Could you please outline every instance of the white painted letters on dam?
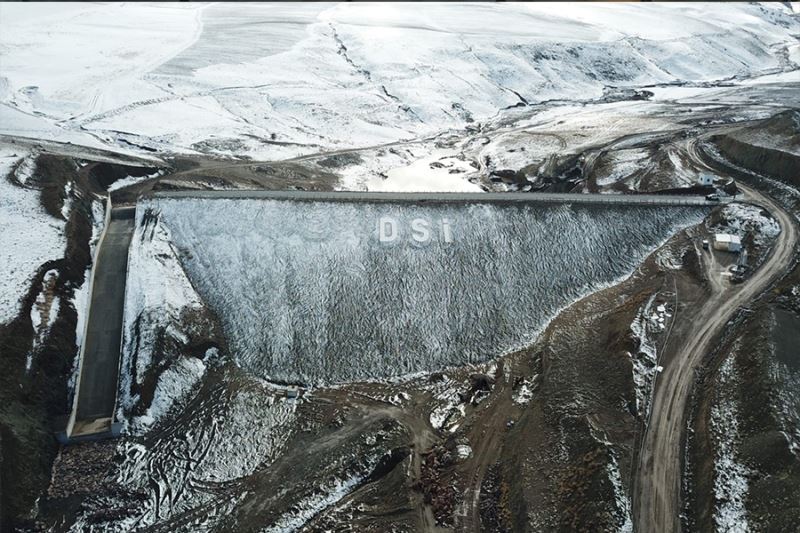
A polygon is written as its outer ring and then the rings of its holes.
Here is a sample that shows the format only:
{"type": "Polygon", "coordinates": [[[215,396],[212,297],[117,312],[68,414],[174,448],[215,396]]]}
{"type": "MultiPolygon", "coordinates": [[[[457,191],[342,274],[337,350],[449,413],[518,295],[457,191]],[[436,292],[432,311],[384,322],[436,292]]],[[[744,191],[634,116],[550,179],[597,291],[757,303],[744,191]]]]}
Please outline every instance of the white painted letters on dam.
{"type": "Polygon", "coordinates": [[[378,240],[382,243],[393,243],[403,238],[413,243],[420,245],[428,243],[433,239],[446,243],[453,243],[453,234],[449,219],[443,218],[435,222],[427,218],[414,218],[407,224],[393,217],[385,216],[378,220],[378,240]]]}

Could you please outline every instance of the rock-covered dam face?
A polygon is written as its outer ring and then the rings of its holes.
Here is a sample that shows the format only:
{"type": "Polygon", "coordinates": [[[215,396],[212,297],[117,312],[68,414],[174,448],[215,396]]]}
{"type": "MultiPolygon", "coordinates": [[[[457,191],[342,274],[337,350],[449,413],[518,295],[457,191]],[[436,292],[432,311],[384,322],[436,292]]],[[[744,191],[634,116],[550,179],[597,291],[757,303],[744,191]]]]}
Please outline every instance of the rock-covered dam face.
{"type": "MultiPolygon", "coordinates": [[[[143,222],[156,218],[179,255],[188,279],[221,321],[232,352],[243,368],[263,378],[317,384],[381,378],[488,360],[530,342],[557,311],[588,292],[629,274],[654,248],[678,230],[701,221],[706,210],[698,207],[614,206],[468,203],[448,204],[313,202],[267,199],[155,198],[142,200],[137,208],[137,231],[132,246],[144,246],[143,222]]],[[[136,309],[126,309],[126,317],[136,316],[136,309]]]]}

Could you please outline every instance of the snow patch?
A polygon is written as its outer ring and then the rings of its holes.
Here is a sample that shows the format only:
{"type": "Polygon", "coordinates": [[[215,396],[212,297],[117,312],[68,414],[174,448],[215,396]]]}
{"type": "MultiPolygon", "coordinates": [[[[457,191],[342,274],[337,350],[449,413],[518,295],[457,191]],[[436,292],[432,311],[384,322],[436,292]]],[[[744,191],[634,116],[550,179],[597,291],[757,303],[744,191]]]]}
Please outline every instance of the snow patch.
{"type": "MultiPolygon", "coordinates": [[[[153,358],[156,354],[156,331],[162,330],[180,341],[186,342],[185,335],[180,329],[182,309],[201,309],[202,302],[187,278],[177,257],[177,252],[172,244],[169,230],[162,225],[157,214],[151,212],[145,215],[137,210],[138,224],[134,232],[128,258],[128,270],[124,309],[122,368],[120,379],[120,393],[119,397],[120,419],[124,419],[124,412],[133,408],[139,397],[130,394],[134,374],[139,385],[153,363],[153,358]],[[143,216],[148,218],[146,223],[141,223],[143,216]]],[[[165,379],[188,379],[193,375],[190,368],[175,369],[176,375],[165,379]]],[[[158,405],[152,414],[153,418],[164,411],[158,405]]],[[[165,382],[165,387],[169,387],[171,382],[165,382]]]]}
{"type": "MultiPolygon", "coordinates": [[[[84,283],[73,291],[72,304],[77,314],[75,335],[77,352],[79,354],[84,341],[83,336],[85,329],[88,316],[89,302],[89,282],[91,270],[87,269],[84,276],[84,283]]],[[[68,381],[68,387],[70,398],[74,392],[79,370],[80,358],[76,355],[73,362],[73,366],[68,381]]]]}
{"type": "Polygon", "coordinates": [[[58,296],[54,296],[53,291],[58,278],[58,270],[49,270],[44,275],[40,291],[36,299],[31,307],[30,315],[31,323],[34,333],[31,350],[30,348],[26,358],[26,372],[30,371],[33,363],[33,359],[41,347],[50,331],[58,315],[60,308],[60,300],[58,296]]]}
{"type": "Polygon", "coordinates": [[[762,246],[768,245],[779,234],[781,230],[780,226],[776,220],[768,215],[763,209],[755,205],[739,203],[730,203],[725,206],[721,213],[725,220],[725,231],[731,233],[743,238],[747,233],[753,233],[755,245],[762,246]]]}
{"type": "Polygon", "coordinates": [[[655,304],[657,294],[653,294],[640,309],[630,327],[634,340],[638,342],[638,353],[630,354],[633,370],[633,379],[635,387],[637,412],[646,418],[649,412],[653,380],[660,368],[657,364],[657,351],[654,336],[664,331],[668,321],[673,315],[666,303],[655,304]]]}
{"type": "MultiPolygon", "coordinates": [[[[602,177],[598,177],[596,181],[598,186],[607,187],[618,182],[627,181],[635,176],[641,175],[647,167],[650,156],[649,152],[644,149],[627,149],[625,150],[618,150],[607,156],[607,162],[611,167],[611,171],[602,177]]],[[[633,179],[629,185],[632,190],[637,190],[639,185],[639,180],[633,179]]]]}
{"type": "Polygon", "coordinates": [[[171,423],[162,426],[157,439],[136,436],[121,441],[119,449],[124,459],[116,474],[117,482],[132,490],[154,495],[136,508],[131,518],[131,526],[125,530],[148,526],[191,509],[202,509],[203,516],[212,524],[247,493],[242,494],[221,507],[219,501],[211,498],[207,488],[237,481],[253,474],[257,468],[269,466],[282,451],[291,437],[297,403],[276,397],[271,389],[251,379],[246,382],[228,382],[220,394],[213,393],[201,402],[187,402],[192,393],[187,391],[188,383],[202,372],[201,363],[196,359],[184,366],[177,390],[164,387],[171,423]],[[158,496],[170,493],[170,497],[156,503],[158,496]],[[182,398],[177,402],[173,401],[176,396],[182,398]]]}
{"type": "Polygon", "coordinates": [[[61,214],[65,221],[68,220],[71,213],[74,200],[72,195],[74,187],[74,183],[71,181],[64,185],[63,196],[63,201],[61,210],[61,214]]]}
{"type": "Polygon", "coordinates": [[[33,177],[37,167],[36,162],[38,154],[30,154],[22,159],[14,172],[14,177],[21,185],[26,186],[31,177],[33,177]]]}
{"type": "Polygon", "coordinates": [[[143,434],[151,427],[161,419],[175,406],[180,405],[190,398],[196,391],[196,387],[205,374],[206,367],[201,359],[190,357],[184,357],[179,359],[160,375],[157,382],[151,404],[144,415],[133,417],[127,429],[132,434],[143,434]]]}
{"type": "Polygon", "coordinates": [[[429,420],[431,425],[434,429],[445,430],[456,426],[464,413],[460,391],[463,387],[463,383],[454,380],[447,376],[444,376],[443,380],[434,384],[433,388],[435,392],[432,400],[435,404],[429,416],[429,420]]]}
{"type": "Polygon", "coordinates": [[[66,244],[64,233],[64,221],[48,215],[40,203],[40,191],[21,187],[12,183],[8,177],[13,168],[26,154],[17,146],[0,145],[0,224],[3,228],[0,232],[0,262],[3,266],[3,275],[0,281],[0,323],[7,323],[17,316],[20,306],[20,300],[27,292],[38,268],[47,261],[62,258],[66,244]]]}
{"type": "Polygon", "coordinates": [[[320,494],[300,500],[293,506],[297,509],[292,513],[281,516],[274,524],[261,530],[265,533],[282,533],[300,530],[308,521],[319,513],[342,499],[364,480],[366,476],[358,475],[343,479],[336,479],[317,490],[320,494]]]}
{"type": "Polygon", "coordinates": [[[613,487],[616,509],[618,514],[621,518],[621,524],[617,530],[620,533],[633,533],[633,525],[630,499],[627,494],[623,485],[617,460],[614,454],[610,450],[610,460],[606,467],[609,480],[613,487]]]}
{"type": "Polygon", "coordinates": [[[615,514],[619,524],[616,531],[619,533],[632,533],[633,529],[632,512],[630,499],[621,478],[619,466],[613,444],[608,438],[604,431],[595,426],[594,422],[589,418],[590,432],[594,439],[601,445],[605,446],[608,452],[609,461],[606,465],[606,471],[613,490],[614,498],[615,514]]]}
{"type": "Polygon", "coordinates": [[[469,445],[465,444],[458,444],[455,449],[457,457],[462,460],[469,458],[472,454],[472,449],[469,445]]]}
{"type": "Polygon", "coordinates": [[[108,187],[108,191],[111,192],[155,178],[163,174],[162,170],[148,175],[140,176],[128,176],[124,178],[119,179],[115,181],[108,187]]]}
{"type": "Polygon", "coordinates": [[[530,379],[526,379],[522,383],[512,394],[512,399],[515,404],[520,405],[524,405],[530,402],[538,385],[537,383],[538,373],[530,379]]]}
{"type": "Polygon", "coordinates": [[[389,170],[386,178],[373,178],[367,185],[367,190],[379,192],[482,192],[481,187],[465,179],[466,175],[474,174],[476,169],[466,161],[458,157],[458,152],[454,150],[437,150],[429,156],[417,160],[408,165],[389,170]]]}
{"type": "Polygon", "coordinates": [[[711,432],[716,442],[714,469],[714,493],[716,504],[714,511],[714,518],[718,531],[734,533],[749,531],[745,502],[748,494],[750,469],[738,460],[736,451],[738,443],[738,410],[733,395],[727,392],[734,378],[733,357],[728,357],[719,370],[718,385],[719,397],[711,409],[711,432]]]}

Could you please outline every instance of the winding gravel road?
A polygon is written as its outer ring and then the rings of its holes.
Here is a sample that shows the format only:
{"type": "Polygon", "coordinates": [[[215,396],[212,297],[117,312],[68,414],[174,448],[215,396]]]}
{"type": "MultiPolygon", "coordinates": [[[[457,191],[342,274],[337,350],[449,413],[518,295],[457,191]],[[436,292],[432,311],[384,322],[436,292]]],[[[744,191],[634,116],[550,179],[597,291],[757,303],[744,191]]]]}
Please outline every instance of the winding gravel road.
{"type": "MultiPolygon", "coordinates": [[[[738,183],[748,200],[768,210],[781,226],[781,231],[767,260],[744,284],[731,286],[722,290],[716,287],[692,321],[697,325],[657,378],[652,405],[652,414],[643,438],[634,490],[634,514],[636,530],[640,532],[680,532],[682,457],[684,452],[683,437],[686,426],[687,407],[695,380],[695,371],[717,341],[718,336],[737,309],[755,299],[775,281],[786,274],[791,264],[798,239],[798,229],[791,215],[775,202],[757,191],[738,183]]],[[[687,152],[695,156],[696,152],[692,147],[687,152]]]]}

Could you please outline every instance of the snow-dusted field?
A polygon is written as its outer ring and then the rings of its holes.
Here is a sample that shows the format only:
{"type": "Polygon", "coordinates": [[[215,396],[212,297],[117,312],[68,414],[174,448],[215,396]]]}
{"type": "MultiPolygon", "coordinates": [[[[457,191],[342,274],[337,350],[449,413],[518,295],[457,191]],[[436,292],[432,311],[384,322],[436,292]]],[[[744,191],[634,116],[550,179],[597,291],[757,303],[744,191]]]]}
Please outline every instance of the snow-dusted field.
{"type": "MultiPolygon", "coordinates": [[[[64,221],[75,204],[68,193],[60,218],[41,208],[31,155],[57,145],[75,158],[133,155],[179,162],[175,184],[214,188],[226,169],[285,168],[319,171],[334,188],[385,191],[474,191],[522,187],[593,166],[596,189],[656,188],[645,174],[659,170],[676,186],[692,185],[698,176],[678,145],[660,148],[657,142],[701,126],[762,118],[796,104],[800,79],[800,18],[784,4],[565,3],[363,4],[0,3],[0,135],[32,138],[29,148],[0,147],[0,260],[5,268],[0,290],[0,324],[13,318],[37,268],[65,254],[64,221]],[[529,184],[491,182],[493,170],[523,172],[529,184]],[[169,158],[176,154],[242,160],[218,162],[205,157],[169,158]]],[[[447,207],[350,204],[309,204],[256,200],[147,200],[140,202],[129,264],[117,418],[127,424],[114,469],[116,483],[129,493],[99,492],[71,528],[128,530],[195,516],[194,530],[212,529],[237,507],[246,518],[252,508],[272,506],[278,515],[249,523],[294,530],[359,486],[381,457],[370,425],[354,445],[308,454],[303,436],[317,413],[305,396],[294,402],[262,379],[319,384],[381,380],[481,362],[495,378],[497,355],[530,344],[549,319],[575,299],[626,277],[661,242],[706,215],[702,209],[491,206],[447,207]],[[387,213],[400,221],[404,234],[395,246],[376,243],[375,224],[387,213]],[[411,245],[406,228],[414,217],[433,222],[434,240],[426,246],[411,245]],[[292,473],[252,484],[286,453],[292,473]],[[454,242],[443,242],[442,219],[452,231],[454,242]]],[[[746,520],[747,471],[736,456],[736,410],[716,409],[711,416],[720,441],[715,466],[716,521],[721,528],[746,520]]],[[[658,336],[675,310],[655,295],[641,307],[631,329],[640,353],[633,356],[638,413],[648,413],[658,336]]],[[[453,433],[468,417],[463,382],[445,375],[431,384],[426,426],[453,433]]],[[[48,294],[55,270],[33,289],[31,369],[56,315],[71,302],[48,294]]],[[[723,211],[729,231],[755,233],[765,247],[778,232],[776,222],[751,206],[733,204],[723,211]]],[[[607,469],[622,530],[632,526],[623,456],[612,453],[607,469]]],[[[77,344],[81,344],[89,296],[88,282],[74,292],[77,344]]],[[[512,392],[515,405],[531,403],[540,381],[536,373],[512,392]]],[[[681,261],[662,249],[656,258],[661,266],[679,269],[681,261]]],[[[128,177],[113,184],[112,191],[149,179],[128,177]]],[[[95,201],[93,256],[102,212],[95,201]]],[[[474,453],[466,442],[456,448],[462,460],[474,453]]],[[[343,433],[313,443],[333,446],[343,433]]],[[[385,405],[403,403],[402,391],[385,405]]]]}
{"type": "Polygon", "coordinates": [[[598,210],[589,207],[553,206],[524,207],[481,205],[467,207],[298,202],[265,200],[154,199],[140,201],[131,256],[131,276],[126,304],[126,347],[139,346],[144,364],[149,360],[147,339],[130,339],[138,315],[160,309],[179,309],[195,296],[172,297],[181,286],[194,287],[219,318],[238,364],[261,378],[321,383],[374,379],[483,361],[530,342],[549,318],[570,301],[628,274],[652,249],[679,229],[702,220],[703,209],[645,208],[622,207],[598,210]],[[408,229],[414,217],[430,221],[432,237],[427,246],[415,246],[408,229]],[[399,221],[400,238],[392,244],[380,243],[377,231],[379,219],[389,216],[399,221]],[[178,256],[189,278],[179,284],[174,277],[161,275],[167,261],[173,263],[178,256]],[[447,219],[453,241],[447,243],[441,221],[447,219]]]}
{"type": "Polygon", "coordinates": [[[46,213],[40,201],[40,190],[22,187],[19,183],[25,180],[33,169],[25,165],[24,157],[28,155],[23,148],[9,145],[0,145],[0,222],[2,226],[0,233],[0,262],[3,266],[0,282],[0,324],[11,320],[18,314],[20,300],[28,291],[30,283],[40,266],[47,261],[63,257],[66,240],[64,236],[64,228],[65,222],[46,213]],[[14,174],[16,169],[15,184],[8,178],[9,174],[14,174]]]}
{"type": "Polygon", "coordinates": [[[780,4],[507,4],[310,4],[123,4],[0,4],[0,96],[0,132],[127,148],[123,140],[167,151],[212,153],[269,160],[334,148],[371,146],[424,136],[484,121],[508,106],[557,99],[587,100],[602,97],[604,88],[718,80],[796,68],[798,23],[790,8],[780,4]]]}

